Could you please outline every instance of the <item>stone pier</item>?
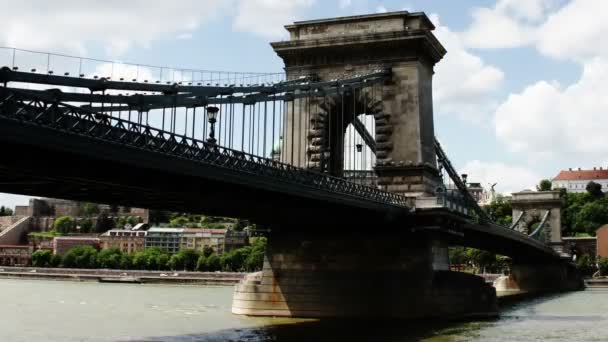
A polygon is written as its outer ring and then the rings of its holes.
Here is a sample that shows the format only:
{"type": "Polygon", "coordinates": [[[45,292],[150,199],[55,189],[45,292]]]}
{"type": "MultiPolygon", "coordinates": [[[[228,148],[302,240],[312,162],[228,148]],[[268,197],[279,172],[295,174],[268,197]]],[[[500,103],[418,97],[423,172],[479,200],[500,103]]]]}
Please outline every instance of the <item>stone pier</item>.
{"type": "Polygon", "coordinates": [[[583,279],[574,265],[565,260],[564,261],[546,262],[514,262],[510,267],[510,275],[500,277],[493,282],[497,292],[507,295],[510,293],[517,294],[525,293],[528,294],[535,294],[566,291],[573,291],[585,289],[583,279]]]}
{"type": "Polygon", "coordinates": [[[358,234],[325,235],[305,234],[275,234],[270,236],[263,271],[242,281],[235,289],[232,310],[236,314],[259,316],[306,317],[353,317],[402,318],[488,316],[496,315],[496,300],[494,288],[486,284],[482,278],[463,273],[447,271],[447,245],[421,233],[370,235],[358,234]]]}

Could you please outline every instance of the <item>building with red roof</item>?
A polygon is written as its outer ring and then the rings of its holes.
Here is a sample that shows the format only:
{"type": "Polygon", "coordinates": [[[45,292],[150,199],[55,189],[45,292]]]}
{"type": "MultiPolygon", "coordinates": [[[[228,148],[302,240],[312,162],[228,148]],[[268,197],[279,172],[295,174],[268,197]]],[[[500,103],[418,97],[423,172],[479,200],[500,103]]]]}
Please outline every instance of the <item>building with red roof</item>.
{"type": "Polygon", "coordinates": [[[553,188],[565,188],[568,192],[577,193],[585,192],[587,184],[592,181],[601,185],[604,192],[608,192],[608,168],[599,167],[592,170],[585,170],[579,169],[575,170],[571,169],[561,171],[552,181],[553,188]]]}

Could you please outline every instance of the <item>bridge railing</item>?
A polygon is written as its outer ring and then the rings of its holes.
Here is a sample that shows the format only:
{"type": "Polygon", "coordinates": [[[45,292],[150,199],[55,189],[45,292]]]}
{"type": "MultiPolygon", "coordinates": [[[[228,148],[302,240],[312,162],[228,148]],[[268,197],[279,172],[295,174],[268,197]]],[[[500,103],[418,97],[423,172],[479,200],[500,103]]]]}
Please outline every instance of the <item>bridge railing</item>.
{"type": "Polygon", "coordinates": [[[0,67],[5,66],[21,71],[78,77],[92,79],[125,80],[129,82],[170,83],[199,83],[212,85],[219,84],[252,84],[273,83],[285,81],[285,73],[269,72],[239,72],[190,68],[179,68],[136,63],[130,63],[60,54],[8,47],[0,47],[0,67]]]}
{"type": "Polygon", "coordinates": [[[354,183],[342,178],[334,177],[300,168],[275,160],[221,146],[214,142],[201,140],[185,135],[152,127],[141,122],[141,115],[138,122],[93,111],[89,109],[58,101],[51,91],[44,94],[0,86],[0,119],[16,121],[23,124],[46,127],[66,133],[101,140],[106,143],[117,144],[160,153],[226,169],[235,172],[250,174],[260,177],[268,177],[274,181],[281,181],[366,200],[394,206],[407,207],[407,202],[405,197],[380,190],[376,188],[354,183]]]}

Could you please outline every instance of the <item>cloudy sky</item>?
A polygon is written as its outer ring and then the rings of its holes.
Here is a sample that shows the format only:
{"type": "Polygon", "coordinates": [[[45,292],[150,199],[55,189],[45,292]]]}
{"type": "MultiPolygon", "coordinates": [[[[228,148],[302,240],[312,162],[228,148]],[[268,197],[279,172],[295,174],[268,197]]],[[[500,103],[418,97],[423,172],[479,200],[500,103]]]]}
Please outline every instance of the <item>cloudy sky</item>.
{"type": "MultiPolygon", "coordinates": [[[[93,0],[18,1],[0,0],[0,45],[145,64],[220,70],[280,72],[283,64],[267,43],[288,38],[282,25],[301,20],[399,10],[424,11],[437,24],[435,34],[448,50],[447,56],[437,65],[434,87],[436,132],[458,169],[469,174],[469,181],[498,182],[497,189],[502,192],[518,191],[532,186],[542,178],[552,178],[562,168],[608,166],[608,95],[608,45],[602,41],[608,36],[608,2],[599,0],[383,0],[179,0],[167,1],[145,0],[93,0]]],[[[12,205],[28,202],[25,197],[0,194],[0,205],[12,205]]]]}

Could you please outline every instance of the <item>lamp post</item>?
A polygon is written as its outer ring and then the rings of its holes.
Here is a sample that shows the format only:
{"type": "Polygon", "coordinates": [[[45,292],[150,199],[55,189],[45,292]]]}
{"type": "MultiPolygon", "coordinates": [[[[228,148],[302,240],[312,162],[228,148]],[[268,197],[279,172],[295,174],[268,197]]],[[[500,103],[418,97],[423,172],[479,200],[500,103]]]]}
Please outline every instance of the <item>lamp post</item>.
{"type": "Polygon", "coordinates": [[[210,130],[209,137],[206,141],[210,144],[216,145],[215,132],[215,124],[217,120],[217,116],[219,111],[219,108],[211,106],[209,106],[208,108],[207,106],[208,121],[210,124],[210,130]]]}

